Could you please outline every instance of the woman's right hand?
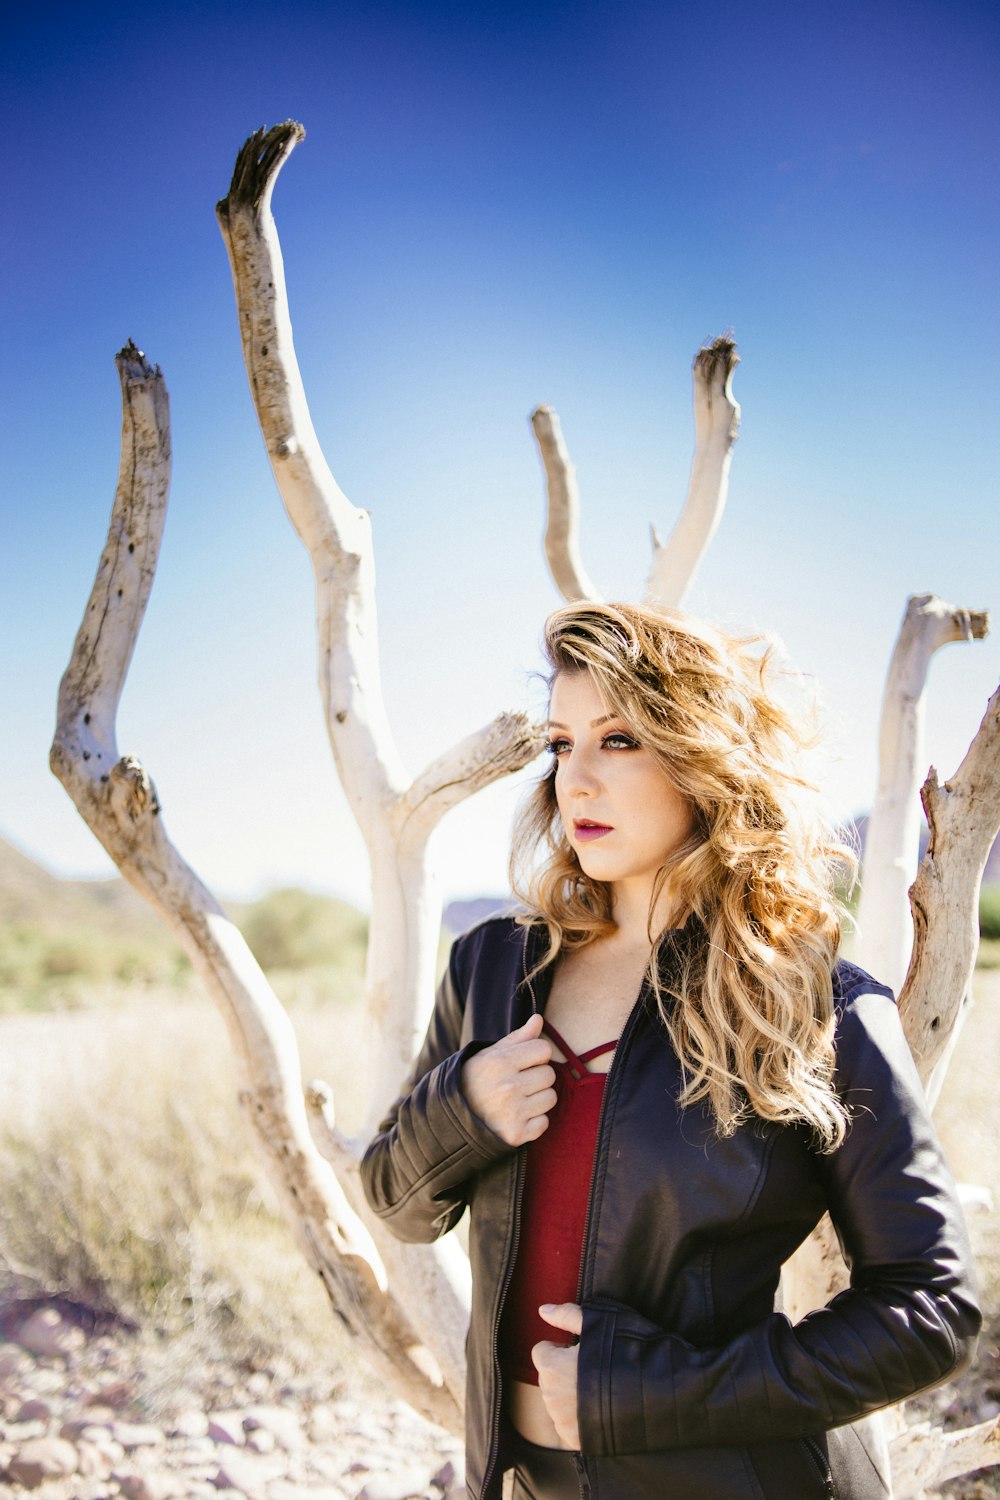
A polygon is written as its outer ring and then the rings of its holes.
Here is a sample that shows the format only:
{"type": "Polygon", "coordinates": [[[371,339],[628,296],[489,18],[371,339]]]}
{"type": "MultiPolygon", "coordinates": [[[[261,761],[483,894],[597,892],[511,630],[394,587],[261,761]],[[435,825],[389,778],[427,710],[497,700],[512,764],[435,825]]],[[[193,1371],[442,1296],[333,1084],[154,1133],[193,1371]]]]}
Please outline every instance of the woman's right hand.
{"type": "Polygon", "coordinates": [[[541,1036],[542,1016],[534,1013],[521,1027],[469,1058],[462,1066],[462,1088],[469,1105],[491,1130],[509,1145],[515,1147],[537,1139],[548,1126],[548,1113],[556,1103],[555,1072],[551,1064],[553,1045],[541,1036]]]}

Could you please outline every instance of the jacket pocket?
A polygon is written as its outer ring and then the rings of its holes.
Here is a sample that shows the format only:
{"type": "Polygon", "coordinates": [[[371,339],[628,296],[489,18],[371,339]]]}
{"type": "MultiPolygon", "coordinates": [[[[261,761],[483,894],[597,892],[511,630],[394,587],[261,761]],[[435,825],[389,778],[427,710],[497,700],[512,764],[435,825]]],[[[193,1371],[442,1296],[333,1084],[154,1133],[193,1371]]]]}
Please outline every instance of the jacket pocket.
{"type": "Polygon", "coordinates": [[[748,1451],[764,1500],[845,1500],[861,1500],[861,1495],[855,1496],[855,1491],[841,1491],[835,1483],[826,1443],[826,1433],[813,1436],[752,1446],[748,1451]]]}
{"type": "MultiPolygon", "coordinates": [[[[758,1483],[747,1449],[733,1448],[693,1448],[652,1451],[640,1454],[588,1457],[584,1461],[589,1487],[589,1500],[692,1500],[771,1500],[758,1483]]],[[[806,1500],[813,1492],[787,1489],[780,1493],[780,1500],[788,1500],[793,1493],[797,1500],[806,1500]]]]}

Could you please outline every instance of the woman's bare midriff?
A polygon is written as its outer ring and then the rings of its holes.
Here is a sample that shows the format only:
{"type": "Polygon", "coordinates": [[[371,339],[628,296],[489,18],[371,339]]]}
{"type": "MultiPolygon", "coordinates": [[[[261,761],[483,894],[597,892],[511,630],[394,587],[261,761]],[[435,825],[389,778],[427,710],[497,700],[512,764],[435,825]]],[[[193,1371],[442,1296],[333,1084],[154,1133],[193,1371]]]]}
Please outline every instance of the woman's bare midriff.
{"type": "Polygon", "coordinates": [[[543,1401],[539,1387],[517,1380],[508,1381],[507,1408],[509,1420],[520,1435],[535,1445],[563,1450],[566,1446],[560,1439],[543,1401]]]}

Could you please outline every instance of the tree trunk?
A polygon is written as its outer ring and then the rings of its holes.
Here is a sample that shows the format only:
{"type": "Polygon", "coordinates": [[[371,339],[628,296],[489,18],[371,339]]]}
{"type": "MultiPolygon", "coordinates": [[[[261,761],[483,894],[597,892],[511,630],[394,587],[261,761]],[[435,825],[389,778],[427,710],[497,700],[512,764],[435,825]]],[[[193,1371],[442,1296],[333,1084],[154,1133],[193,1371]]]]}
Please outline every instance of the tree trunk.
{"type": "Polygon", "coordinates": [[[884,693],[879,744],[879,776],[876,798],[867,826],[861,898],[858,913],[859,932],[858,962],[899,995],[905,978],[914,943],[907,893],[919,863],[920,810],[919,791],[924,772],[924,724],[927,675],[932,655],[949,642],[984,638],[989,625],[985,612],[955,609],[932,594],[910,597],[890,664],[884,693]]]}

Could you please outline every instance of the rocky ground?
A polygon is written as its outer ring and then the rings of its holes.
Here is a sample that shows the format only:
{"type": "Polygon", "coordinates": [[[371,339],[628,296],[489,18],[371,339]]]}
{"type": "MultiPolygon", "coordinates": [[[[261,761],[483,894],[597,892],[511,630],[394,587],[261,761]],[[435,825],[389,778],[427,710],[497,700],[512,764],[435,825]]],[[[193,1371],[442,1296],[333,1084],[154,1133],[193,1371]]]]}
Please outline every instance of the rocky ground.
{"type": "Polygon", "coordinates": [[[12,1304],[0,1313],[0,1497],[22,1497],[30,1492],[41,1500],[199,1500],[407,1500],[456,1500],[465,1490],[460,1442],[425,1425],[403,1405],[350,1392],[279,1369],[242,1370],[200,1359],[178,1366],[178,1353],[120,1331],[85,1330],[86,1318],[67,1306],[12,1304]]]}
{"type": "MultiPolygon", "coordinates": [[[[21,1500],[29,1493],[43,1500],[322,1500],[458,1500],[465,1492],[461,1443],[421,1422],[404,1404],[390,1401],[359,1372],[348,1386],[278,1366],[252,1370],[117,1329],[100,1331],[86,1311],[65,1303],[38,1300],[0,1305],[0,1497],[21,1500]]],[[[1000,1413],[1000,1354],[989,1333],[976,1366],[962,1381],[911,1404],[907,1416],[961,1428],[1000,1413]]],[[[955,1500],[983,1500],[998,1493],[996,1470],[951,1483],[944,1492],[955,1500]]]]}

